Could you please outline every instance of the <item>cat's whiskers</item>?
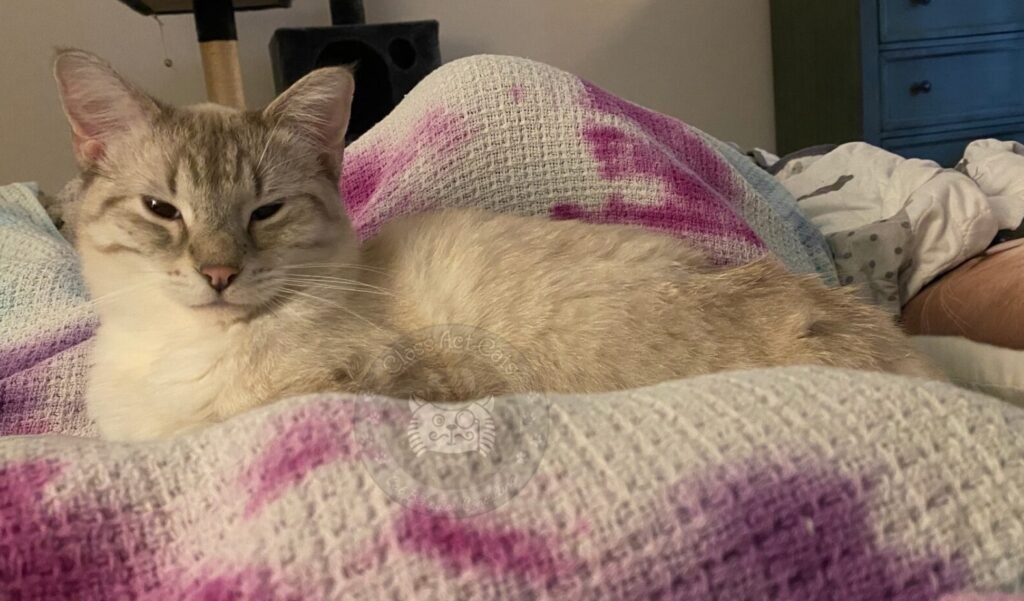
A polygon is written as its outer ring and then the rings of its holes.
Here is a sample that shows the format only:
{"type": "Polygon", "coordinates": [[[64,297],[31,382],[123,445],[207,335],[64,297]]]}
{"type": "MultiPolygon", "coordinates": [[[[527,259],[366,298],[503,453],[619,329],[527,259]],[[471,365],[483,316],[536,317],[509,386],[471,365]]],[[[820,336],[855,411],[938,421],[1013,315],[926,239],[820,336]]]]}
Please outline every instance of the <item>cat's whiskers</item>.
{"type": "Polygon", "coordinates": [[[377,324],[337,302],[285,286],[282,290],[298,296],[312,300],[321,302],[342,310],[370,325],[379,331],[384,332],[384,329],[377,324]]]}
{"type": "Polygon", "coordinates": [[[293,282],[284,282],[288,286],[301,286],[306,289],[319,289],[360,294],[364,294],[382,296],[394,296],[389,293],[375,291],[371,290],[348,287],[344,287],[325,283],[293,282]]]}
{"type": "Polygon", "coordinates": [[[321,267],[333,267],[345,269],[358,269],[389,276],[392,275],[389,271],[365,265],[346,263],[331,263],[325,262],[323,263],[307,263],[281,266],[277,268],[282,270],[321,267]]]}
{"type": "MultiPolygon", "coordinates": [[[[308,324],[315,324],[314,320],[309,316],[302,314],[286,303],[284,298],[280,297],[274,297],[265,305],[274,318],[281,319],[281,311],[293,318],[308,324]]],[[[289,338],[294,336],[286,329],[283,335],[289,338]]]]}
{"type": "Polygon", "coordinates": [[[157,286],[157,282],[145,282],[116,290],[101,296],[91,299],[79,307],[82,308],[93,308],[102,304],[107,303],[129,294],[133,294],[143,290],[157,286]]]}
{"type": "Polygon", "coordinates": [[[355,291],[390,296],[395,296],[392,292],[384,288],[363,282],[342,278],[338,278],[327,276],[281,276],[277,280],[293,284],[307,284],[313,286],[331,287],[335,289],[355,291]]]}

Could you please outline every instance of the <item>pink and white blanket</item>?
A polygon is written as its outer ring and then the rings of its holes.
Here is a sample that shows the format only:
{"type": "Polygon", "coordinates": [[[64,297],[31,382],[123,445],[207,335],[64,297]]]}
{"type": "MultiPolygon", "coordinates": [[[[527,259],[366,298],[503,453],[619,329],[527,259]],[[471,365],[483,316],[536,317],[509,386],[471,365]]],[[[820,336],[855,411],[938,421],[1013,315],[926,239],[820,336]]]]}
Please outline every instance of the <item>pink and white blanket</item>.
{"type": "MultiPolygon", "coordinates": [[[[427,420],[405,401],[335,394],[287,399],[184,437],[146,444],[112,444],[97,440],[82,408],[81,391],[94,322],[70,247],[55,230],[29,186],[0,187],[0,435],[0,599],[596,599],[787,599],[930,600],[958,592],[1020,593],[1024,579],[1024,411],[953,387],[878,374],[798,368],[720,374],[602,395],[517,397],[473,405],[483,443],[470,455],[447,455],[417,444],[412,435],[427,420]]],[[[366,237],[393,215],[442,207],[482,206],[501,211],[638,224],[688,238],[721,263],[738,263],[772,250],[792,268],[834,277],[823,240],[795,210],[794,200],[725,145],[683,124],[632,105],[556,69],[519,59],[479,56],[450,64],[429,77],[385,120],[349,148],[341,186],[354,222],[366,237]]]]}

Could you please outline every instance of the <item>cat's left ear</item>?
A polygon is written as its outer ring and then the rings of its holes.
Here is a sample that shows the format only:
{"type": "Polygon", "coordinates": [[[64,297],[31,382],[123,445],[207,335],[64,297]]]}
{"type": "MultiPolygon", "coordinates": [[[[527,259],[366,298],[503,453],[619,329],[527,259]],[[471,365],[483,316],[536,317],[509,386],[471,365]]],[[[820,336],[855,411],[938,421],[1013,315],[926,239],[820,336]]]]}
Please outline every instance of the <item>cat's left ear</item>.
{"type": "Polygon", "coordinates": [[[350,70],[343,67],[329,67],[315,70],[305,76],[276,98],[263,112],[265,118],[272,123],[284,122],[328,156],[336,167],[340,165],[344,146],[344,138],[349,122],[354,91],[354,79],[350,70]]]}
{"type": "Polygon", "coordinates": [[[108,144],[116,137],[137,127],[145,126],[161,110],[156,101],[120,76],[109,64],[93,54],[79,50],[69,49],[57,52],[54,64],[54,71],[64,111],[71,125],[74,151],[80,166],[87,167],[102,158],[108,144]]]}

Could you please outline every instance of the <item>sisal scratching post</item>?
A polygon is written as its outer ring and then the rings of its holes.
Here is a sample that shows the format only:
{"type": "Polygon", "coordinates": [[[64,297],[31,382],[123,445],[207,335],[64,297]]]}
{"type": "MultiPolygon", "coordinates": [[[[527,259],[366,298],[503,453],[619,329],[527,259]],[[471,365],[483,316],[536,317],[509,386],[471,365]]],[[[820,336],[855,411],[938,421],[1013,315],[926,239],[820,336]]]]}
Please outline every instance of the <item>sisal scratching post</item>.
{"type": "Polygon", "coordinates": [[[193,14],[198,38],[208,100],[219,104],[244,110],[245,102],[237,42],[237,34],[234,15],[235,11],[248,11],[290,7],[292,0],[118,0],[139,14],[147,16],[164,15],[193,14]]]}
{"type": "Polygon", "coordinates": [[[208,98],[212,102],[245,110],[245,101],[237,48],[237,41],[214,40],[200,43],[200,49],[208,98]]]}
{"type": "Polygon", "coordinates": [[[216,103],[244,110],[245,104],[243,84],[239,58],[233,5],[231,0],[202,0],[194,3],[194,15],[198,37],[207,93],[209,100],[216,103]]]}

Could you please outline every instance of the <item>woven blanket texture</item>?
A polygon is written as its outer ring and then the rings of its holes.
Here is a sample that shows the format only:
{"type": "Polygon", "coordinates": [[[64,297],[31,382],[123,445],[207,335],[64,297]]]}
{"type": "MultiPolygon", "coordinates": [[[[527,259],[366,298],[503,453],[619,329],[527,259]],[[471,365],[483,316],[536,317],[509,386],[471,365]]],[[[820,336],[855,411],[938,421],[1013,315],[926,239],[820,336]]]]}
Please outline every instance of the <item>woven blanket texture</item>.
{"type": "MultiPolygon", "coordinates": [[[[950,386],[876,374],[805,368],[726,373],[602,395],[498,399],[488,410],[498,416],[522,406],[537,409],[516,424],[495,417],[496,448],[447,481],[429,469],[438,454],[409,452],[405,436],[411,412],[405,401],[329,394],[284,400],[181,438],[145,444],[112,444],[94,439],[81,396],[94,320],[71,247],[61,238],[28,185],[0,187],[0,435],[0,563],[0,599],[776,599],[930,600],[957,593],[1020,593],[1024,582],[1024,411],[950,386]],[[407,478],[395,480],[395,457],[409,462],[407,478]]],[[[451,63],[428,77],[391,115],[347,149],[341,189],[359,234],[369,236],[387,219],[414,211],[473,206],[499,211],[640,225],[687,238],[721,264],[738,264],[772,250],[792,269],[836,278],[824,239],[796,212],[793,198],[727,146],[682,123],[632,105],[556,69],[521,59],[476,57],[451,63]]]]}

